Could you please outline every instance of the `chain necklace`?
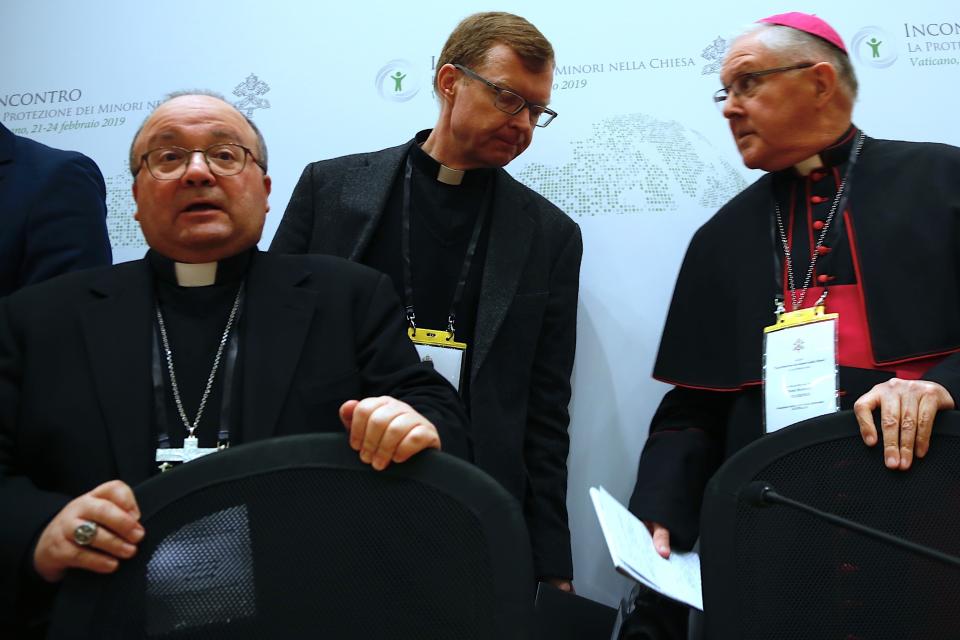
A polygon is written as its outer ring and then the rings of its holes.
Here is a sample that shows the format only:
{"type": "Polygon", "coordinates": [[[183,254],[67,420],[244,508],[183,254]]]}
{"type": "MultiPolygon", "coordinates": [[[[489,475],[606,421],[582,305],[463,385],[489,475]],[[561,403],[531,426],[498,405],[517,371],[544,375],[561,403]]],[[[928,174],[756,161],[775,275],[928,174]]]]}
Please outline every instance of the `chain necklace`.
{"type": "MultiPolygon", "coordinates": [[[[226,344],[238,310],[243,290],[243,284],[241,284],[234,301],[216,353],[212,367],[194,420],[191,424],[186,414],[181,398],[173,364],[173,356],[160,307],[158,302],[156,309],[156,313],[174,400],[181,419],[188,433],[188,437],[193,437],[198,426],[212,387],[221,359],[226,344]]],[[[229,389],[223,392],[228,393],[229,389]]]]}
{"type": "MultiPolygon", "coordinates": [[[[849,173],[842,180],[815,245],[804,281],[802,289],[798,295],[796,290],[791,249],[784,228],[779,202],[775,201],[775,211],[777,225],[786,263],[792,311],[798,310],[801,306],[811,283],[817,260],[822,246],[841,201],[847,185],[849,173]]],[[[864,141],[865,136],[860,132],[849,162],[852,165],[860,154],[864,141]]]]}

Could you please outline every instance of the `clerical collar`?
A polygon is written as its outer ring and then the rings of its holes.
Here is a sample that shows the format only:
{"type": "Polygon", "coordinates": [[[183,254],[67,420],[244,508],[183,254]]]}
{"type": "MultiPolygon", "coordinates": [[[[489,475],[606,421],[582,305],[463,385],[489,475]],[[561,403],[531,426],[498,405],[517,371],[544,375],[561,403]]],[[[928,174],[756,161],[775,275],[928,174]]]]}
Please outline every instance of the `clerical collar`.
{"type": "Polygon", "coordinates": [[[417,133],[415,137],[415,144],[411,147],[410,156],[415,168],[427,176],[434,177],[438,182],[452,186],[484,186],[496,170],[487,168],[483,168],[464,170],[453,169],[444,165],[433,158],[420,147],[430,134],[430,130],[425,130],[417,133]]]}
{"type": "Polygon", "coordinates": [[[844,163],[849,159],[858,130],[852,123],[849,128],[837,140],[817,154],[793,166],[796,172],[803,176],[808,175],[812,170],[837,166],[844,163]]]}
{"type": "Polygon", "coordinates": [[[152,249],[147,252],[146,259],[159,279],[168,283],[184,287],[195,287],[240,282],[244,277],[249,267],[250,261],[255,249],[252,248],[239,254],[212,263],[196,264],[178,263],[152,249]]]}

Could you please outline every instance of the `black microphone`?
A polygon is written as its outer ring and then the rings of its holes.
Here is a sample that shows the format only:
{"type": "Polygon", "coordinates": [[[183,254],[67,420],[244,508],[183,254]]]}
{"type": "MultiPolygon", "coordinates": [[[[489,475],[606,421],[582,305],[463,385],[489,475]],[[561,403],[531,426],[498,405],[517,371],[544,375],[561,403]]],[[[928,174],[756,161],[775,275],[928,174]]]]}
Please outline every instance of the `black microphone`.
{"type": "Polygon", "coordinates": [[[822,511],[804,503],[799,502],[778,494],[769,482],[759,480],[748,483],[739,493],[738,497],[740,501],[755,507],[764,508],[777,504],[793,508],[806,513],[842,528],[849,529],[900,548],[905,549],[938,561],[960,568],[960,559],[932,548],[887,533],[828,512],[822,511]]]}

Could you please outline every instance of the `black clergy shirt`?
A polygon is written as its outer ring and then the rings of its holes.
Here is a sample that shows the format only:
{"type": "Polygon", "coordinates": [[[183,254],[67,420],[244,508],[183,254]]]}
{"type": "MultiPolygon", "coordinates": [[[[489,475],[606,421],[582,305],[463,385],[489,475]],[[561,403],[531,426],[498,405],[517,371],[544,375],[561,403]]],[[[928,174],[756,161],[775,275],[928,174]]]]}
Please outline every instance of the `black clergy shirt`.
{"type": "MultiPolygon", "coordinates": [[[[150,249],[147,259],[156,276],[156,293],[164,320],[173,357],[174,370],[187,419],[192,423],[195,419],[223,332],[239,288],[246,275],[252,257],[253,249],[223,260],[217,264],[216,280],[213,285],[189,287],[178,285],[172,260],[150,249]]],[[[238,352],[229,405],[225,407],[223,401],[227,356],[226,345],[196,434],[200,447],[216,447],[218,439],[218,431],[223,421],[229,420],[230,443],[234,445],[241,441],[240,417],[238,398],[242,352],[238,352]]],[[[155,319],[154,324],[162,374],[164,403],[161,412],[154,407],[153,434],[156,443],[162,424],[168,436],[170,448],[182,448],[186,429],[177,409],[172,391],[166,359],[155,319]]],[[[233,325],[232,332],[243,332],[242,304],[233,325]]]]}
{"type": "MultiPolygon", "coordinates": [[[[449,185],[436,180],[440,164],[420,148],[428,132],[419,132],[410,151],[412,170],[410,202],[410,244],[413,302],[417,327],[445,330],[457,283],[477,217],[481,212],[487,191],[494,188],[494,169],[467,170],[460,185],[449,185]]],[[[401,246],[404,173],[401,169],[391,191],[384,213],[361,262],[390,276],[398,295],[405,306],[411,303],[406,299],[401,246]]],[[[462,296],[456,311],[456,340],[467,344],[460,393],[465,405],[469,407],[469,375],[477,309],[489,233],[489,221],[484,222],[462,296]]]]}

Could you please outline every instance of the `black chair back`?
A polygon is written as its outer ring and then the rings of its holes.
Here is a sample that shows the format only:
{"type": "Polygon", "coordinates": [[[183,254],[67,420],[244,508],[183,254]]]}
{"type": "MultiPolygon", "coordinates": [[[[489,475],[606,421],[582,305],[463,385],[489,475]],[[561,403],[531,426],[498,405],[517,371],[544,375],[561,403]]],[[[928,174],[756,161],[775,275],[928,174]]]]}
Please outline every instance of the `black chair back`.
{"type": "Polygon", "coordinates": [[[929,452],[906,472],[886,470],[882,458],[882,443],[871,449],[863,445],[853,412],[841,412],[802,422],[760,439],[731,457],[708,483],[701,519],[701,552],[706,638],[725,639],[831,638],[857,640],[920,638],[927,640],[960,638],[960,569],[840,527],[785,506],[757,507],[740,492],[753,481],[764,480],[783,496],[954,556],[960,556],[960,413],[952,411],[937,416],[929,452]]]}
{"type": "Polygon", "coordinates": [[[533,611],[533,576],[529,543],[519,505],[496,481],[469,464],[440,452],[428,451],[380,473],[361,463],[341,435],[292,436],[249,444],[203,458],[153,478],[135,489],[147,534],[136,555],[111,576],[72,571],[61,588],[50,633],[53,638],[149,638],[214,640],[220,638],[457,638],[527,638],[533,611]]]}

